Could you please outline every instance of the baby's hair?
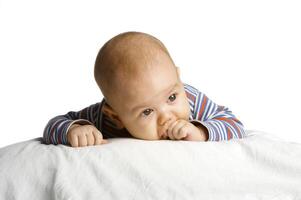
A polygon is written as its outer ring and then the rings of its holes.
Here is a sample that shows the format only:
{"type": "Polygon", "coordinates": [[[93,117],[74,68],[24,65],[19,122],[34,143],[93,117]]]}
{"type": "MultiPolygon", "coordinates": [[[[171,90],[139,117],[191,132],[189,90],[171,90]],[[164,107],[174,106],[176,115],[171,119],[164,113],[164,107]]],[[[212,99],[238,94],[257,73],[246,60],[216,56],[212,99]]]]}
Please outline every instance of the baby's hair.
{"type": "Polygon", "coordinates": [[[173,62],[172,58],[163,43],[155,37],[145,33],[139,32],[126,32],[118,35],[114,37],[105,43],[100,50],[95,61],[94,74],[95,79],[106,101],[110,104],[110,100],[109,96],[117,91],[115,91],[116,86],[121,84],[120,80],[116,80],[117,74],[130,74],[134,73],[141,65],[145,65],[150,62],[152,62],[153,57],[159,53],[163,53],[173,62]]]}

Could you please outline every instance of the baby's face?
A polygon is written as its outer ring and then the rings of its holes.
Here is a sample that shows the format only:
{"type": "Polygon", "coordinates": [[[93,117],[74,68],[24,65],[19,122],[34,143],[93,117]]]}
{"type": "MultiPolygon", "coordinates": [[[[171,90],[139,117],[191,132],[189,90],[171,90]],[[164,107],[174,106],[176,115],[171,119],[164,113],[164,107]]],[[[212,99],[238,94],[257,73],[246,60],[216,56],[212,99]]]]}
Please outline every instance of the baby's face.
{"type": "Polygon", "coordinates": [[[156,64],[158,66],[152,66],[135,78],[126,82],[123,86],[125,89],[118,95],[119,101],[117,111],[118,116],[122,123],[132,136],[140,139],[151,140],[166,139],[167,137],[166,131],[168,127],[164,126],[167,121],[173,122],[180,119],[189,120],[190,110],[189,105],[182,82],[181,82],[177,72],[177,68],[168,59],[156,64]]]}

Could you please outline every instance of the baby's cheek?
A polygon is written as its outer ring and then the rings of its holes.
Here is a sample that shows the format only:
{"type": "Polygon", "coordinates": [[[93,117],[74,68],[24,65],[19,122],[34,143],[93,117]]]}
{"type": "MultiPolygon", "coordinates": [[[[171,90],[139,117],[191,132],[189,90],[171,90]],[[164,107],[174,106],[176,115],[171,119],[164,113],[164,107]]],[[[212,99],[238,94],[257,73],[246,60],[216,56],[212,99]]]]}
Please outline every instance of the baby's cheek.
{"type": "Polygon", "coordinates": [[[178,117],[185,120],[189,120],[190,112],[190,110],[189,103],[183,100],[181,103],[181,105],[179,107],[179,112],[178,110],[180,117],[178,117]]]}
{"type": "Polygon", "coordinates": [[[156,124],[155,126],[154,123],[147,123],[134,127],[131,129],[132,131],[129,130],[132,136],[136,138],[147,140],[154,140],[158,139],[158,136],[156,124]]]}
{"type": "Polygon", "coordinates": [[[153,123],[150,123],[144,127],[142,132],[144,136],[145,139],[151,140],[155,140],[159,139],[158,133],[157,130],[157,125],[153,123]]]}

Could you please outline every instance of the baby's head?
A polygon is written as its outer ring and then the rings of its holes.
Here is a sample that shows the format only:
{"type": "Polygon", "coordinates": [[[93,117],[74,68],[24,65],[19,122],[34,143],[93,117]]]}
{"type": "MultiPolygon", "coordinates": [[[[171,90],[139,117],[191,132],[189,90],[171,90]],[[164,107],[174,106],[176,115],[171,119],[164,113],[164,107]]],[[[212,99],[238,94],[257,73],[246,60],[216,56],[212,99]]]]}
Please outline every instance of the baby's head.
{"type": "Polygon", "coordinates": [[[188,120],[190,112],[189,105],[182,82],[180,81],[179,72],[165,47],[159,40],[152,36],[144,33],[136,32],[127,32],[118,35],[109,40],[100,50],[96,59],[94,73],[95,79],[109,107],[105,109],[106,114],[118,125],[126,128],[133,137],[149,140],[154,140],[166,138],[166,122],[171,122],[180,119],[188,120]]]}

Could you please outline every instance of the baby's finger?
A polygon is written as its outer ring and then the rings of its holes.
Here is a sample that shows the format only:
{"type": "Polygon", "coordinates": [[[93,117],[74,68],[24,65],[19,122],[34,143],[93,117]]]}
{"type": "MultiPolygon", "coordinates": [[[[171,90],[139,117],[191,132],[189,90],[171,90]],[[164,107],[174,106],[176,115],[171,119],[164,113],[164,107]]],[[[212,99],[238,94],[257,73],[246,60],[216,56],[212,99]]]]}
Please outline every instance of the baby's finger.
{"type": "Polygon", "coordinates": [[[72,135],[69,142],[72,147],[78,147],[78,136],[76,135],[72,135]]]}
{"type": "Polygon", "coordinates": [[[173,135],[173,130],[176,125],[178,122],[179,121],[176,121],[171,124],[170,125],[167,131],[168,136],[171,140],[175,140],[174,133],[173,135]]]}
{"type": "Polygon", "coordinates": [[[94,130],[93,133],[95,141],[94,139],[94,145],[98,145],[102,144],[102,135],[101,134],[98,130],[94,130]]]}
{"type": "Polygon", "coordinates": [[[104,139],[101,141],[101,144],[107,144],[108,142],[108,140],[104,139]]]}
{"type": "Polygon", "coordinates": [[[182,139],[186,137],[187,137],[188,133],[188,131],[187,124],[183,124],[185,125],[181,127],[178,132],[178,139],[182,139]]]}
{"type": "Polygon", "coordinates": [[[176,140],[175,139],[173,135],[172,132],[168,132],[168,138],[172,140],[176,140]]]}
{"type": "Polygon", "coordinates": [[[173,136],[174,136],[175,139],[181,139],[179,135],[179,131],[181,127],[182,128],[185,124],[184,122],[180,121],[179,121],[175,124],[174,125],[171,131],[173,136]]]}
{"type": "Polygon", "coordinates": [[[82,147],[87,146],[87,139],[86,135],[79,135],[78,137],[78,141],[79,147],[82,147]]]}
{"type": "Polygon", "coordinates": [[[94,145],[94,141],[95,141],[93,132],[92,132],[90,133],[89,133],[86,135],[87,143],[88,146],[94,145]]]}

